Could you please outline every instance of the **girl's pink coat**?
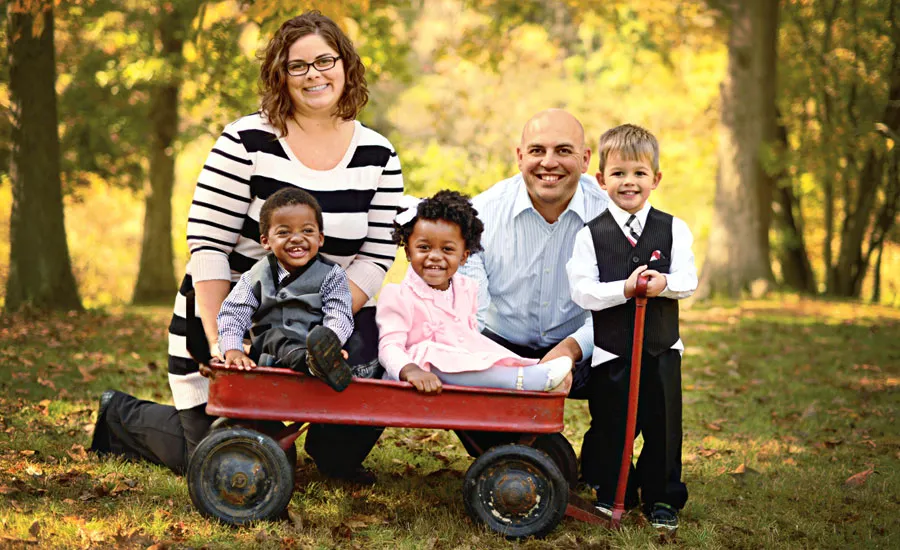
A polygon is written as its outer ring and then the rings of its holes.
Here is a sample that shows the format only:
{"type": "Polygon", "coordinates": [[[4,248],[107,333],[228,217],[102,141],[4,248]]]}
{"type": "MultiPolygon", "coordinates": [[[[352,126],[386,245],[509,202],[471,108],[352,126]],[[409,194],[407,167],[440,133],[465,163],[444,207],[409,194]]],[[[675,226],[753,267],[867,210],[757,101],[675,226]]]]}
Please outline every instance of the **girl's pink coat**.
{"type": "Polygon", "coordinates": [[[451,282],[453,301],[448,300],[449,290],[444,292],[431,288],[410,267],[401,283],[386,285],[382,290],[377,303],[376,320],[379,330],[379,359],[391,379],[399,379],[400,370],[409,363],[414,363],[424,370],[430,370],[431,365],[447,373],[484,370],[494,365],[521,366],[537,364],[538,360],[522,358],[484,336],[478,331],[476,318],[477,302],[477,282],[458,273],[453,275],[451,282]]]}

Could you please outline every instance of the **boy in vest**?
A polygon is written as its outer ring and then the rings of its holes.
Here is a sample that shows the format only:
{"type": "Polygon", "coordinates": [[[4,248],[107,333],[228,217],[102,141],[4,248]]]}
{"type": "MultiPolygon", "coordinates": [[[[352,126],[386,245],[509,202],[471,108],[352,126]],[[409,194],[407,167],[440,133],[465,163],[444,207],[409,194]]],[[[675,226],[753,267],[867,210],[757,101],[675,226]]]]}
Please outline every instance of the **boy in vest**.
{"type": "Polygon", "coordinates": [[[350,383],[351,371],[341,349],[354,330],[351,294],[346,274],[340,266],[318,255],[319,249],[324,243],[322,210],[314,197],[305,191],[291,187],[279,190],[267,199],[260,210],[260,242],[269,253],[244,273],[223,303],[217,318],[220,350],[224,353],[226,366],[242,369],[251,369],[257,364],[243,350],[243,338],[249,328],[252,336],[251,353],[273,355],[278,365],[309,373],[323,380],[337,391],[342,391],[350,383]]]}
{"type": "Polygon", "coordinates": [[[625,503],[627,509],[638,505],[638,488],[644,512],[654,527],[672,533],[678,527],[678,512],[687,501],[687,489],[681,478],[682,417],[680,364],[684,347],[679,335],[678,300],[690,296],[698,286],[690,231],[683,221],[651,207],[647,198],[660,182],[658,141],[644,128],[628,124],[609,129],[600,137],[598,183],[610,196],[609,209],[591,221],[577,234],[572,257],[566,267],[573,301],[593,314],[595,347],[588,389],[591,424],[584,437],[582,452],[582,477],[595,489],[597,510],[611,517],[624,443],[635,311],[634,290],[639,275],[649,277],[642,360],[637,431],[643,434],[644,444],[635,470],[632,466],[625,503]]]}

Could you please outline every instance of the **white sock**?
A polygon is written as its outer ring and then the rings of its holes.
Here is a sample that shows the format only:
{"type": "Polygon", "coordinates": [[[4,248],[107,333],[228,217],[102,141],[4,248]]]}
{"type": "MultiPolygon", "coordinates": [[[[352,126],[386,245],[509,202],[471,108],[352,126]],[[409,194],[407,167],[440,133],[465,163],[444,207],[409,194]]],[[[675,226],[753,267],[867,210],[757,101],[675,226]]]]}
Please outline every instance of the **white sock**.
{"type": "Polygon", "coordinates": [[[560,385],[572,369],[573,365],[571,358],[564,356],[548,361],[544,365],[548,368],[547,375],[547,382],[544,391],[550,391],[560,385]]]}

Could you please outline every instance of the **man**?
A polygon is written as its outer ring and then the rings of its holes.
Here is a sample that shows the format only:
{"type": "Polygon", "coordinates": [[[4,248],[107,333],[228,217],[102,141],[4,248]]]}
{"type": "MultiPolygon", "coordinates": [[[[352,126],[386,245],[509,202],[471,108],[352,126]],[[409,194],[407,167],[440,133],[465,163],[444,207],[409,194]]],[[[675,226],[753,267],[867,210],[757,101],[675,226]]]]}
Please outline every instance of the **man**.
{"type": "MultiPolygon", "coordinates": [[[[472,255],[459,271],[479,281],[478,321],[485,334],[520,355],[545,361],[564,355],[571,357],[575,366],[572,396],[577,395],[589,376],[593,342],[593,328],[590,316],[572,301],[565,266],[572,253],[576,233],[606,208],[609,199],[592,178],[585,176],[591,156],[591,149],[586,147],[583,127],[573,115],[560,109],[551,109],[539,113],[526,123],[516,152],[520,174],[498,183],[472,200],[486,228],[482,237],[483,252],[472,255]]],[[[513,440],[508,434],[467,433],[460,436],[470,454],[477,454],[473,442],[483,450],[490,445],[513,440]]]]}

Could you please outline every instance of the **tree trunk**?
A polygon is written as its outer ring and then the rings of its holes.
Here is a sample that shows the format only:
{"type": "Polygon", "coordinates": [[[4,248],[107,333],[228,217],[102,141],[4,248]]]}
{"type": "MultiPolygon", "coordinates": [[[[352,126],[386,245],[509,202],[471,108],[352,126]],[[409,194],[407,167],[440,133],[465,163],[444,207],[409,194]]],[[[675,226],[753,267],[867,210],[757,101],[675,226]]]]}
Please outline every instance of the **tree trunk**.
{"type": "Polygon", "coordinates": [[[173,149],[179,126],[179,99],[184,42],[187,32],[199,6],[199,2],[182,2],[176,7],[161,5],[157,30],[162,46],[161,56],[168,62],[172,77],[166,82],[159,83],[151,89],[151,125],[149,171],[149,188],[146,195],[140,266],[132,300],[134,304],[163,303],[171,301],[175,295],[176,285],[173,268],[172,225],[172,208],[171,204],[175,177],[175,154],[173,149]]]}
{"type": "Polygon", "coordinates": [[[780,208],[779,221],[783,244],[779,253],[782,269],[784,284],[789,288],[800,292],[812,294],[816,293],[816,285],[814,276],[807,252],[802,227],[799,221],[799,217],[794,214],[800,212],[799,198],[794,193],[791,182],[787,181],[778,190],[778,200],[780,208]]]}
{"type": "MultiPolygon", "coordinates": [[[[877,150],[873,148],[866,153],[863,166],[858,175],[858,184],[855,204],[848,207],[841,234],[841,244],[837,261],[834,268],[833,280],[827,289],[827,293],[838,296],[859,298],[863,280],[867,271],[870,254],[863,255],[863,243],[871,224],[879,188],[883,183],[884,178],[896,177],[891,169],[889,155],[897,155],[896,150],[877,150]]],[[[881,123],[888,135],[893,137],[900,134],[900,28],[894,28],[894,52],[890,70],[888,96],[881,123]]],[[[897,188],[890,182],[884,187],[886,191],[897,188]]],[[[895,222],[891,216],[887,229],[895,222]]],[[[887,197],[888,202],[896,197],[887,197]]],[[[846,201],[851,202],[849,194],[846,201]]]]}
{"type": "MultiPolygon", "coordinates": [[[[793,185],[785,169],[774,179],[779,182],[776,193],[776,200],[779,207],[776,212],[777,226],[782,235],[782,243],[778,253],[781,265],[784,284],[789,288],[800,292],[814,294],[816,290],[815,279],[809,259],[805,243],[803,223],[799,196],[794,193],[793,185]]],[[[777,126],[778,144],[782,151],[787,150],[787,130],[780,122],[777,126]]]]}
{"type": "Polygon", "coordinates": [[[773,279],[769,256],[770,248],[768,234],[771,216],[774,182],[761,163],[761,151],[763,146],[776,140],[775,84],[778,17],[778,0],[761,0],[754,2],[735,1],[728,4],[731,22],[728,44],[728,70],[721,88],[721,116],[719,128],[718,163],[715,208],[706,259],[697,295],[701,298],[717,295],[737,297],[746,289],[757,295],[766,290],[773,279]]]}
{"type": "Polygon", "coordinates": [[[884,242],[882,241],[877,250],[877,254],[875,264],[873,268],[874,273],[873,280],[873,289],[872,291],[871,302],[875,304],[879,304],[881,297],[881,271],[884,242]]]}
{"type": "Polygon", "coordinates": [[[27,3],[25,8],[21,2],[10,2],[7,9],[10,73],[9,89],[13,122],[10,167],[13,197],[10,225],[11,248],[5,306],[8,311],[27,306],[42,310],[64,310],[81,309],[81,304],[72,270],[66,238],[60,171],[60,154],[55,84],[54,26],[53,3],[49,1],[27,3]]]}

